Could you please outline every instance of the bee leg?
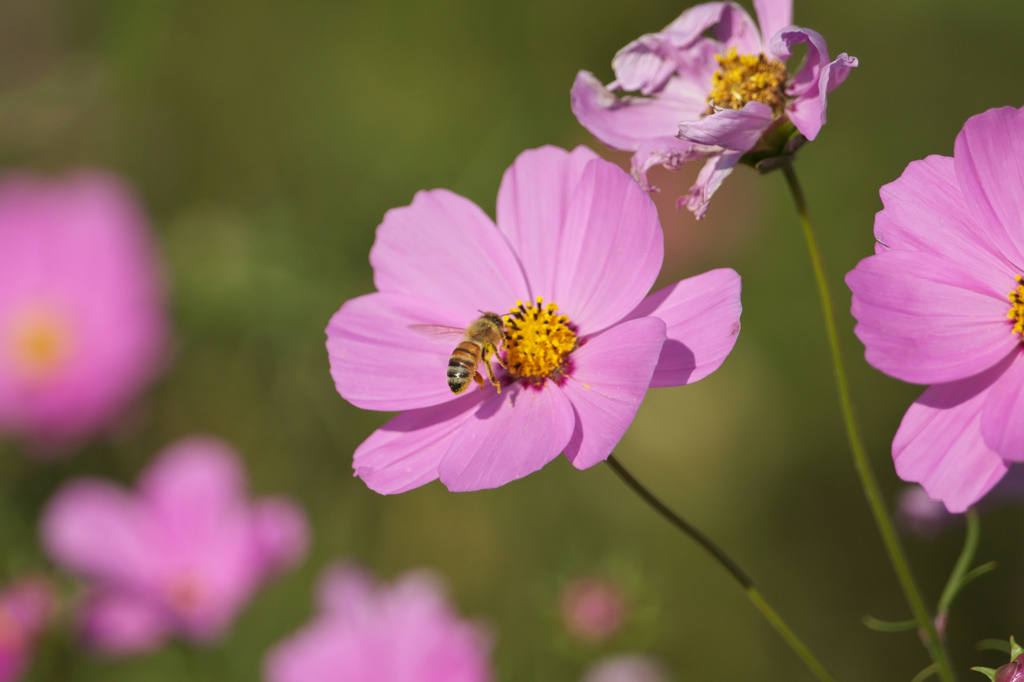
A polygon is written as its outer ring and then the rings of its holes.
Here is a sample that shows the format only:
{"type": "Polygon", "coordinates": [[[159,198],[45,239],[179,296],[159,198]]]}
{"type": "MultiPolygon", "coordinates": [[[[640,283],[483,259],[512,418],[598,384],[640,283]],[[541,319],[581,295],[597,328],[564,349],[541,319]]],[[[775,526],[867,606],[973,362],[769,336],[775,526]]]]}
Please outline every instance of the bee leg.
{"type": "Polygon", "coordinates": [[[507,365],[505,363],[501,358],[496,347],[492,347],[495,358],[499,364],[503,369],[507,369],[507,365]]]}
{"type": "Polygon", "coordinates": [[[484,382],[482,377],[479,372],[475,372],[473,378],[473,379],[480,387],[481,392],[484,387],[484,382]]]}
{"type": "Polygon", "coordinates": [[[496,387],[498,393],[500,394],[501,390],[500,384],[494,374],[493,369],[490,363],[489,359],[484,359],[483,363],[486,369],[488,377],[492,385],[496,387]]]}

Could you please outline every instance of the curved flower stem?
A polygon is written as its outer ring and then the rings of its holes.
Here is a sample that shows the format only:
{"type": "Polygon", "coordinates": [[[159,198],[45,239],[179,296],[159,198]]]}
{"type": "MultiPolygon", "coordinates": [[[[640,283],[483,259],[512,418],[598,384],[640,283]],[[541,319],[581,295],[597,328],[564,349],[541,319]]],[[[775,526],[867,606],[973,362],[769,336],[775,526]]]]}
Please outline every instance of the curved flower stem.
{"type": "Polygon", "coordinates": [[[814,273],[823,311],[842,414],[856,470],[860,478],[867,501],[908,604],[923,635],[940,679],[944,682],[954,682],[955,677],[949,656],[918,589],[903,548],[896,533],[865,449],[851,401],[835,318],[834,305],[829,289],[820,252],[810,219],[804,195],[791,162],[785,162],[782,167],[799,215],[814,273]]]}
{"type": "Polygon", "coordinates": [[[833,677],[782,619],[766,600],[752,580],[734,560],[712,541],[709,537],[663,503],[626,470],[613,454],[606,461],[620,479],[650,506],[663,517],[694,540],[728,571],[742,586],[750,600],[780,635],[821,682],[835,682],[833,677]]]}
{"type": "Polygon", "coordinates": [[[980,534],[980,519],[976,510],[972,507],[967,510],[966,515],[967,526],[964,546],[940,599],[937,609],[939,618],[943,620],[953,601],[962,587],[966,584],[965,579],[976,552],[980,534]]]}

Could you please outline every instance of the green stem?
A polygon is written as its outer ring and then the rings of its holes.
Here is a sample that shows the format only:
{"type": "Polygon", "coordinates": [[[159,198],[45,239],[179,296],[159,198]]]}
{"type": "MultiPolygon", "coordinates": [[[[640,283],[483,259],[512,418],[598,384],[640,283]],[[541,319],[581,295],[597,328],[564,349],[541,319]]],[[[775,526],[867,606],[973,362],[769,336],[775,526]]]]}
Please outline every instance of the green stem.
{"type": "Polygon", "coordinates": [[[980,535],[980,522],[977,512],[971,507],[966,514],[967,526],[964,546],[941,596],[937,610],[940,617],[948,611],[955,597],[964,584],[964,578],[968,571],[975,555],[980,535]]]}
{"type": "Polygon", "coordinates": [[[787,162],[782,167],[799,215],[819,294],[827,332],[842,415],[854,461],[867,501],[908,604],[927,642],[927,647],[942,682],[954,682],[955,678],[951,662],[913,577],[905,552],[896,533],[865,449],[851,401],[835,318],[834,305],[829,289],[820,252],[810,219],[804,195],[792,164],[787,162]]]}
{"type": "Polygon", "coordinates": [[[706,535],[662,502],[626,470],[612,454],[606,462],[627,486],[664,518],[686,534],[703,548],[730,573],[743,588],[750,600],[772,626],[821,682],[836,682],[831,675],[766,600],[752,580],[738,564],[706,535]]]}

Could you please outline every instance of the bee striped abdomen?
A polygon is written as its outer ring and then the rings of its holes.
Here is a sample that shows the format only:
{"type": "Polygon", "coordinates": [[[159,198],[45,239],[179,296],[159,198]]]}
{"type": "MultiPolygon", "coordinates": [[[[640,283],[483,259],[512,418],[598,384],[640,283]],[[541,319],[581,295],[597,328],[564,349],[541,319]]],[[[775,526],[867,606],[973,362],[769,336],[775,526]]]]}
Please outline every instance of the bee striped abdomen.
{"type": "Polygon", "coordinates": [[[480,346],[472,341],[463,341],[454,350],[449,360],[447,371],[447,381],[452,393],[458,394],[464,391],[469,385],[476,373],[476,366],[480,358],[480,346]]]}

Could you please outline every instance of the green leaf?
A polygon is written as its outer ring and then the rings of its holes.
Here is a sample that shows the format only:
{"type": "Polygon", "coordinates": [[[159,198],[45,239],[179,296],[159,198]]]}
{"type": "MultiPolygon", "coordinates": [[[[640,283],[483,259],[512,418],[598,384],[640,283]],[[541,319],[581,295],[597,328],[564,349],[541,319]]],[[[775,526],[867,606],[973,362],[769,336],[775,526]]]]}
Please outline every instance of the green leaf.
{"type": "Polygon", "coordinates": [[[931,676],[938,672],[938,664],[932,664],[925,668],[921,671],[913,678],[911,682],[922,682],[931,676]]]}
{"type": "Polygon", "coordinates": [[[980,641],[974,646],[978,650],[997,650],[1009,654],[1011,650],[1010,644],[1006,640],[992,639],[985,639],[980,641]]]}
{"type": "Polygon", "coordinates": [[[991,681],[994,682],[996,670],[990,668],[980,667],[972,667],[971,670],[979,672],[988,676],[991,681]]]}
{"type": "Polygon", "coordinates": [[[870,629],[881,632],[900,632],[914,629],[918,626],[916,620],[910,620],[894,622],[877,619],[869,615],[865,615],[862,620],[863,624],[870,629]]]}
{"type": "Polygon", "coordinates": [[[963,576],[960,582],[959,589],[961,589],[976,578],[993,570],[997,567],[997,562],[992,561],[976,567],[963,576]]]}

